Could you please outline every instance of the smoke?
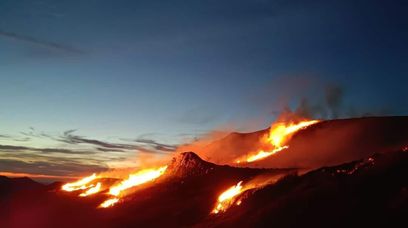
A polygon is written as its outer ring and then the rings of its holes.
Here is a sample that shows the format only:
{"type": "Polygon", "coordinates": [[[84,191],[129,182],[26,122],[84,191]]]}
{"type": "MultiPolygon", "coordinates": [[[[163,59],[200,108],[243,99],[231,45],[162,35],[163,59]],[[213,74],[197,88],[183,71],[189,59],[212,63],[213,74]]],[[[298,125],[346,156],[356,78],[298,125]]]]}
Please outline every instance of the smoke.
{"type": "MultiPolygon", "coordinates": [[[[212,130],[214,131],[208,132],[209,133],[203,135],[199,138],[195,138],[192,142],[188,142],[177,147],[176,152],[177,153],[181,153],[185,152],[190,151],[197,153],[199,156],[205,160],[210,161],[214,161],[214,157],[210,153],[206,154],[205,152],[207,151],[205,148],[215,142],[222,139],[230,134],[232,132],[226,131],[212,130]]],[[[223,145],[223,147],[224,147],[228,145],[223,145]]]]}
{"type": "Polygon", "coordinates": [[[265,134],[268,130],[261,130],[261,131],[249,133],[233,133],[223,132],[217,131],[211,132],[203,138],[195,141],[191,143],[185,144],[177,148],[176,152],[180,153],[181,152],[191,151],[196,153],[205,160],[218,164],[230,164],[233,160],[242,155],[250,151],[256,150],[260,145],[261,139],[265,134]]]}
{"type": "MultiPolygon", "coordinates": [[[[306,118],[315,119],[332,119],[352,117],[349,112],[346,112],[343,106],[344,94],[344,89],[340,85],[332,84],[328,84],[322,89],[323,93],[317,98],[313,99],[305,97],[302,97],[299,102],[297,107],[294,112],[297,116],[301,116],[306,118]]],[[[316,92],[319,93],[319,91],[316,92]]]]}
{"type": "MultiPolygon", "coordinates": [[[[353,161],[371,156],[375,153],[380,153],[397,150],[405,147],[408,143],[408,118],[404,117],[368,117],[366,118],[345,119],[324,121],[311,126],[294,134],[287,143],[289,148],[279,152],[265,159],[257,161],[253,163],[244,163],[239,165],[257,168],[293,168],[312,169],[324,166],[331,166],[353,161]]],[[[237,165],[233,162],[238,158],[256,152],[265,147],[262,138],[268,134],[268,129],[251,133],[232,133],[220,139],[215,140],[207,144],[201,143],[192,144],[188,147],[180,148],[180,150],[187,149],[196,152],[204,159],[214,163],[220,164],[237,165]]]]}
{"type": "Polygon", "coordinates": [[[327,106],[329,110],[329,115],[330,115],[332,119],[338,118],[339,114],[340,115],[339,111],[341,110],[341,105],[343,98],[343,90],[340,86],[334,85],[327,85],[325,91],[325,98],[327,106]]]}
{"type": "Polygon", "coordinates": [[[401,106],[397,107],[390,106],[395,102],[384,102],[384,100],[377,99],[374,101],[363,102],[360,98],[361,91],[365,91],[365,87],[357,88],[355,84],[348,86],[338,81],[330,81],[319,75],[311,74],[297,74],[293,75],[286,75],[274,78],[270,83],[266,83],[261,87],[257,88],[255,93],[250,95],[248,108],[258,110],[259,116],[271,122],[288,110],[295,113],[299,116],[314,119],[339,119],[372,116],[380,116],[394,114],[400,112],[401,106]]]}
{"type": "MultiPolygon", "coordinates": [[[[292,145],[288,149],[260,162],[248,165],[256,167],[275,167],[284,168],[299,167],[306,168],[337,164],[358,159],[378,151],[387,150],[395,145],[400,146],[400,141],[392,145],[387,144],[385,136],[395,134],[392,129],[397,129],[400,133],[405,131],[391,120],[392,127],[387,127],[389,120],[383,119],[347,119],[351,118],[381,115],[388,113],[390,109],[383,108],[370,110],[366,107],[353,105],[353,100],[348,99],[347,88],[339,84],[333,83],[322,83],[312,79],[307,81],[303,76],[298,78],[280,79],[281,90],[269,93],[261,91],[262,95],[260,104],[272,104],[269,109],[273,115],[273,119],[271,125],[276,122],[296,122],[308,119],[318,119],[323,121],[316,126],[317,130],[309,131],[302,137],[294,135],[292,145]],[[268,98],[272,101],[265,103],[262,100],[268,98]],[[335,120],[333,122],[324,120],[335,120]]],[[[178,147],[177,152],[193,151],[205,160],[219,164],[232,164],[238,158],[265,149],[263,142],[269,131],[267,128],[256,132],[248,133],[232,133],[225,135],[208,134],[205,138],[178,147]]]]}
{"type": "Polygon", "coordinates": [[[157,154],[154,154],[146,152],[138,152],[137,155],[126,159],[122,161],[114,162],[109,163],[109,170],[98,174],[99,176],[122,179],[127,178],[129,174],[134,173],[143,169],[156,167],[160,167],[167,164],[171,161],[172,156],[170,155],[161,156],[157,154]]]}

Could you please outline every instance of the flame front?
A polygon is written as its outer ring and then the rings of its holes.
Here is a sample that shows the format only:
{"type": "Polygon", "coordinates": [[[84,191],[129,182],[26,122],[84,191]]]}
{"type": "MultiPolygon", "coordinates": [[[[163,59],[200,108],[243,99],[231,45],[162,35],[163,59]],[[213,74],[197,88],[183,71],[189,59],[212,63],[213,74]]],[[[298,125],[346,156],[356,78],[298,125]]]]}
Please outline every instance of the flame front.
{"type": "Polygon", "coordinates": [[[245,181],[245,184],[243,184],[243,181],[239,181],[236,185],[232,186],[223,192],[218,196],[217,201],[211,213],[212,214],[217,214],[221,212],[225,212],[231,207],[235,205],[239,207],[242,203],[245,197],[241,196],[242,193],[249,191],[253,192],[263,188],[268,185],[275,183],[285,175],[283,174],[271,174],[267,175],[260,175],[253,178],[245,181]]]}
{"type": "MultiPolygon", "coordinates": [[[[263,159],[288,148],[287,143],[293,134],[298,131],[318,122],[318,120],[309,120],[296,123],[292,122],[287,123],[283,122],[279,122],[272,125],[268,135],[265,135],[262,139],[263,144],[262,149],[253,154],[246,155],[243,159],[236,160],[237,164],[243,161],[248,163],[263,159]]],[[[166,172],[167,166],[163,166],[156,169],[145,169],[129,175],[127,179],[120,181],[119,183],[109,187],[107,194],[112,196],[99,205],[99,208],[106,208],[111,207],[120,201],[127,194],[125,191],[133,187],[141,185],[152,181],[160,177],[166,172]]],[[[216,214],[224,212],[233,205],[240,205],[243,198],[239,196],[244,192],[251,189],[256,189],[266,184],[254,183],[247,183],[243,186],[241,181],[231,187],[219,195],[215,206],[211,213],[216,214]]],[[[68,183],[62,186],[62,190],[70,192],[80,190],[83,192],[78,196],[84,197],[101,192],[108,188],[106,185],[102,190],[102,182],[98,182],[95,186],[94,182],[97,178],[106,177],[102,174],[96,175],[95,173],[76,182],[68,183]]]]}
{"type": "Polygon", "coordinates": [[[112,198],[110,199],[109,199],[100,204],[100,206],[98,207],[103,208],[107,208],[112,206],[118,202],[120,200],[117,198],[112,198]]]}
{"type": "Polygon", "coordinates": [[[130,174],[128,178],[117,185],[110,188],[109,193],[110,194],[115,196],[119,196],[121,192],[129,188],[140,185],[153,180],[164,174],[168,166],[164,166],[157,169],[150,169],[142,170],[134,174],[130,174]]]}
{"type": "Polygon", "coordinates": [[[125,180],[114,186],[109,189],[109,193],[107,193],[116,197],[112,198],[111,198],[105,201],[98,206],[101,208],[107,208],[112,206],[118,202],[122,192],[127,189],[152,181],[156,179],[165,173],[167,166],[163,166],[157,169],[148,169],[142,170],[136,173],[132,174],[129,175],[128,179],[125,180]]]}
{"type": "MultiPolygon", "coordinates": [[[[242,182],[242,180],[235,185],[231,187],[219,195],[216,206],[215,207],[212,212],[212,213],[217,214],[220,212],[224,212],[225,211],[231,206],[234,204],[236,196],[240,195],[243,191],[242,182]]],[[[237,205],[240,205],[241,201],[239,201],[238,200],[237,205]]]]}
{"type": "Polygon", "coordinates": [[[245,156],[235,161],[236,163],[240,163],[243,161],[248,163],[263,159],[272,155],[278,152],[289,148],[289,146],[285,145],[292,135],[298,131],[316,123],[320,121],[316,120],[308,120],[306,121],[302,121],[298,123],[291,122],[289,123],[279,122],[271,126],[268,136],[264,139],[266,146],[274,148],[269,151],[260,150],[254,154],[245,156]]]}
{"type": "Polygon", "coordinates": [[[262,150],[260,151],[256,154],[248,157],[246,161],[247,162],[252,162],[258,160],[263,159],[278,152],[288,148],[288,146],[284,146],[275,149],[271,151],[266,152],[262,150]]]}
{"type": "Polygon", "coordinates": [[[284,143],[286,143],[288,136],[289,136],[298,131],[309,126],[318,122],[318,120],[307,120],[309,121],[304,121],[297,123],[291,123],[287,124],[283,123],[276,123],[278,124],[272,126],[270,133],[268,138],[269,142],[277,148],[282,147],[284,143]]]}
{"type": "Polygon", "coordinates": [[[78,190],[84,190],[93,187],[93,185],[87,185],[98,177],[97,176],[95,173],[90,176],[84,178],[75,182],[69,183],[66,184],[62,186],[62,190],[70,192],[78,190]]]}
{"type": "Polygon", "coordinates": [[[85,192],[80,194],[79,196],[84,197],[94,194],[98,193],[101,189],[102,186],[101,183],[98,182],[97,185],[91,188],[90,188],[85,192]]]}
{"type": "MultiPolygon", "coordinates": [[[[122,192],[130,188],[152,181],[156,179],[165,173],[167,166],[163,166],[156,169],[145,169],[129,175],[127,179],[122,181],[118,184],[110,187],[108,194],[115,197],[108,199],[99,205],[100,208],[104,208],[111,207],[119,201],[123,194],[122,192]]],[[[84,178],[75,182],[65,184],[60,188],[64,191],[72,192],[73,191],[82,190],[82,193],[78,195],[81,197],[86,197],[90,195],[95,194],[100,192],[106,188],[102,189],[102,184],[103,183],[99,182],[95,185],[90,183],[100,177],[94,173],[90,176],[84,178]]]]}

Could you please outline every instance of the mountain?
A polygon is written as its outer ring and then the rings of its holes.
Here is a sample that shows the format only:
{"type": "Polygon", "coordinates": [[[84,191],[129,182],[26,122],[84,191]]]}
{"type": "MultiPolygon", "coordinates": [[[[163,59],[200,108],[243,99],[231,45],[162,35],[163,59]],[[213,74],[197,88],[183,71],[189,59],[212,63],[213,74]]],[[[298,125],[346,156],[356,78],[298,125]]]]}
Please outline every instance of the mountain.
{"type": "Polygon", "coordinates": [[[166,227],[194,226],[201,227],[312,227],[343,227],[347,225],[378,227],[396,227],[400,224],[406,224],[405,215],[408,205],[408,152],[396,151],[383,154],[375,154],[367,158],[336,166],[320,168],[302,175],[298,175],[288,170],[280,170],[237,168],[217,165],[203,161],[196,155],[190,152],[178,155],[169,167],[173,174],[190,174],[176,176],[168,175],[156,183],[137,189],[119,204],[107,209],[96,209],[96,206],[107,197],[102,194],[86,198],[81,198],[74,195],[54,191],[26,192],[19,195],[19,199],[14,199],[3,204],[0,220],[1,227],[135,227],[143,226],[166,227]],[[244,192],[245,196],[239,206],[234,206],[225,212],[216,215],[210,214],[220,193],[241,180],[246,180],[268,172],[272,174],[284,173],[289,174],[275,183],[259,189],[251,189],[244,192]],[[199,169],[204,172],[192,172],[199,169]]]}
{"type": "Polygon", "coordinates": [[[128,226],[130,223],[133,226],[168,226],[172,227],[179,226],[191,226],[207,217],[209,213],[213,208],[219,194],[227,188],[242,180],[249,180],[256,176],[261,175],[277,176],[294,172],[294,169],[261,169],[241,168],[217,165],[203,160],[193,152],[185,152],[175,156],[169,165],[165,175],[154,183],[137,190],[126,198],[124,203],[113,208],[100,212],[103,214],[108,214],[115,217],[111,219],[117,222],[117,226],[128,226]],[[136,211],[138,216],[133,216],[136,211]],[[115,215],[110,214],[113,210],[115,215]]]}
{"type": "Polygon", "coordinates": [[[11,194],[15,194],[21,192],[32,192],[39,191],[45,189],[44,185],[34,181],[28,177],[10,178],[4,176],[0,176],[0,199],[4,199],[4,196],[10,197],[11,194]]]}
{"type": "Polygon", "coordinates": [[[192,152],[186,152],[178,154],[174,157],[168,167],[167,175],[174,177],[183,178],[194,176],[194,177],[199,176],[205,175],[214,170],[217,166],[211,163],[202,160],[199,156],[192,152]]]}
{"type": "MultiPolygon", "coordinates": [[[[326,120],[310,126],[303,130],[296,132],[288,142],[289,148],[265,159],[244,165],[250,167],[279,168],[295,167],[296,168],[309,168],[313,169],[325,166],[332,166],[360,159],[371,155],[375,153],[383,153],[389,151],[394,151],[400,149],[408,144],[408,117],[404,116],[394,116],[392,117],[369,117],[348,119],[326,120]]],[[[219,164],[229,164],[241,155],[258,150],[261,137],[268,133],[269,129],[247,133],[232,133],[221,139],[212,142],[203,146],[195,146],[194,151],[207,160],[219,164]]]]}
{"type": "MultiPolygon", "coordinates": [[[[286,151],[272,156],[267,164],[282,169],[270,168],[236,167],[216,164],[207,160],[208,156],[200,156],[193,152],[177,153],[168,165],[166,173],[151,183],[132,188],[131,192],[116,205],[106,209],[96,208],[99,204],[110,197],[103,192],[84,198],[78,196],[78,192],[60,192],[61,183],[45,186],[26,178],[19,179],[0,177],[0,227],[121,227],[316,227],[340,227],[351,226],[374,227],[405,227],[407,223],[405,217],[408,205],[408,162],[407,141],[408,117],[384,117],[323,121],[295,134],[290,141],[290,148],[286,151]],[[270,182],[262,187],[245,189],[239,206],[234,205],[224,213],[211,214],[220,193],[241,181],[245,184],[261,177],[280,179],[275,183],[270,182]],[[308,169],[307,173],[297,173],[297,169],[287,167],[299,167],[308,169]],[[274,164],[276,158],[280,162],[274,164]]],[[[258,141],[267,130],[252,133],[234,134],[206,146],[214,149],[216,154],[223,154],[222,149],[229,150],[243,148],[247,149],[258,141]],[[221,147],[225,142],[229,143],[230,147],[221,147]]],[[[105,184],[120,181],[116,179],[97,179],[105,184]]]]}
{"type": "Polygon", "coordinates": [[[178,154],[174,156],[168,167],[166,172],[166,176],[172,178],[186,179],[199,178],[206,178],[216,176],[223,179],[224,175],[226,179],[236,176],[242,178],[249,177],[261,174],[278,174],[291,172],[296,170],[288,168],[284,169],[268,169],[250,168],[234,167],[226,165],[218,165],[202,160],[198,155],[193,152],[184,152],[178,154]]]}
{"type": "Polygon", "coordinates": [[[262,169],[242,168],[226,166],[220,166],[203,160],[193,152],[178,153],[169,164],[165,175],[161,177],[152,183],[146,184],[141,187],[135,187],[132,193],[124,198],[122,203],[107,209],[97,209],[98,205],[109,197],[102,193],[85,198],[77,197],[78,192],[59,192],[60,184],[55,184],[56,189],[48,189],[35,194],[27,192],[18,199],[14,198],[5,206],[13,209],[8,213],[0,214],[0,227],[23,227],[29,225],[33,227],[82,227],[86,226],[111,227],[146,226],[190,226],[205,218],[212,209],[220,192],[242,180],[247,180],[259,175],[278,176],[294,172],[294,169],[262,169]],[[26,212],[28,208],[35,209],[32,213],[32,217],[21,220],[20,216],[26,212]]]}

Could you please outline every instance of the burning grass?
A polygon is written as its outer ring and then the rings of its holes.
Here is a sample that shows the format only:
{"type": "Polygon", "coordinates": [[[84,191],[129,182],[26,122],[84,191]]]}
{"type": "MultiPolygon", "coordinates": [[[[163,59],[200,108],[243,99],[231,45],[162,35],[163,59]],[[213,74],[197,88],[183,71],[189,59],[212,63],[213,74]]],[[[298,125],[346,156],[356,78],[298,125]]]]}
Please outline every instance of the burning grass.
{"type": "Polygon", "coordinates": [[[249,163],[264,159],[272,155],[289,148],[289,145],[285,145],[293,135],[295,133],[307,127],[319,122],[319,120],[306,120],[299,122],[277,122],[272,125],[268,134],[265,138],[264,136],[262,140],[263,147],[269,148],[268,150],[262,149],[254,153],[251,153],[247,155],[243,156],[235,161],[235,163],[249,163]]]}

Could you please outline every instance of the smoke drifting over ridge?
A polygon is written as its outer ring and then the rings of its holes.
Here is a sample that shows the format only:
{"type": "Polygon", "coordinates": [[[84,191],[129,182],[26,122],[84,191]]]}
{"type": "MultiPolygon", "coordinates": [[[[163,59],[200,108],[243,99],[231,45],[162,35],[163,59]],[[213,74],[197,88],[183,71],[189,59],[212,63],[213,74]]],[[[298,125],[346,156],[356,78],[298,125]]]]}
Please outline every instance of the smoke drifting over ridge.
{"type": "Polygon", "coordinates": [[[405,148],[408,143],[407,139],[408,135],[408,118],[404,117],[366,117],[362,118],[342,119],[322,121],[296,133],[288,141],[289,148],[286,149],[264,159],[254,162],[237,164],[233,161],[240,157],[260,150],[263,146],[263,138],[268,134],[269,129],[262,130],[257,132],[247,133],[232,133],[220,139],[215,139],[211,143],[205,144],[198,142],[183,146],[178,149],[179,152],[186,151],[193,151],[203,158],[213,163],[259,168],[291,168],[314,169],[319,167],[337,165],[356,160],[368,157],[375,153],[383,153],[398,150],[405,148]]]}
{"type": "MultiPolygon", "coordinates": [[[[335,165],[361,158],[382,150],[398,149],[406,143],[402,140],[407,132],[399,124],[407,124],[406,119],[383,118],[361,118],[387,114],[382,109],[376,110],[370,110],[366,107],[360,107],[356,108],[346,102],[347,89],[334,83],[324,85],[320,83],[305,83],[310,81],[303,79],[288,79],[288,83],[281,83],[289,88],[289,92],[285,92],[287,88],[282,88],[284,95],[277,96],[275,104],[280,104],[279,112],[274,112],[275,118],[271,124],[278,122],[297,122],[307,119],[317,119],[322,121],[304,132],[295,133],[293,137],[289,142],[295,144],[288,149],[260,161],[244,165],[253,167],[274,168],[290,168],[294,167],[305,168],[314,168],[326,165],[335,165]],[[389,144],[382,138],[395,134],[395,141],[389,144]],[[335,149],[332,145],[338,145],[335,149]]],[[[237,165],[233,161],[239,157],[258,151],[262,148],[262,141],[268,135],[269,129],[266,125],[264,130],[248,133],[233,133],[223,136],[210,134],[204,139],[178,147],[177,152],[192,151],[197,152],[203,159],[219,164],[237,165]]]]}
{"type": "Polygon", "coordinates": [[[295,110],[295,113],[299,116],[310,118],[329,119],[335,119],[341,117],[354,117],[356,116],[351,116],[343,111],[344,108],[342,106],[343,104],[344,90],[341,86],[332,84],[330,85],[326,85],[324,89],[323,100],[314,102],[312,100],[305,97],[301,98],[298,106],[295,110]]]}
{"type": "MultiPolygon", "coordinates": [[[[249,105],[253,110],[257,110],[258,115],[262,118],[271,122],[283,113],[292,112],[300,116],[312,119],[339,119],[373,116],[396,115],[405,114],[404,106],[395,106],[395,102],[379,97],[378,93],[367,94],[365,86],[370,87],[369,83],[362,87],[356,84],[350,84],[344,81],[335,81],[325,79],[324,75],[307,73],[282,75],[261,86],[251,93],[248,98],[249,105]],[[361,104],[362,100],[372,99],[361,104]]],[[[258,126],[258,129],[262,128],[258,126]]]]}

